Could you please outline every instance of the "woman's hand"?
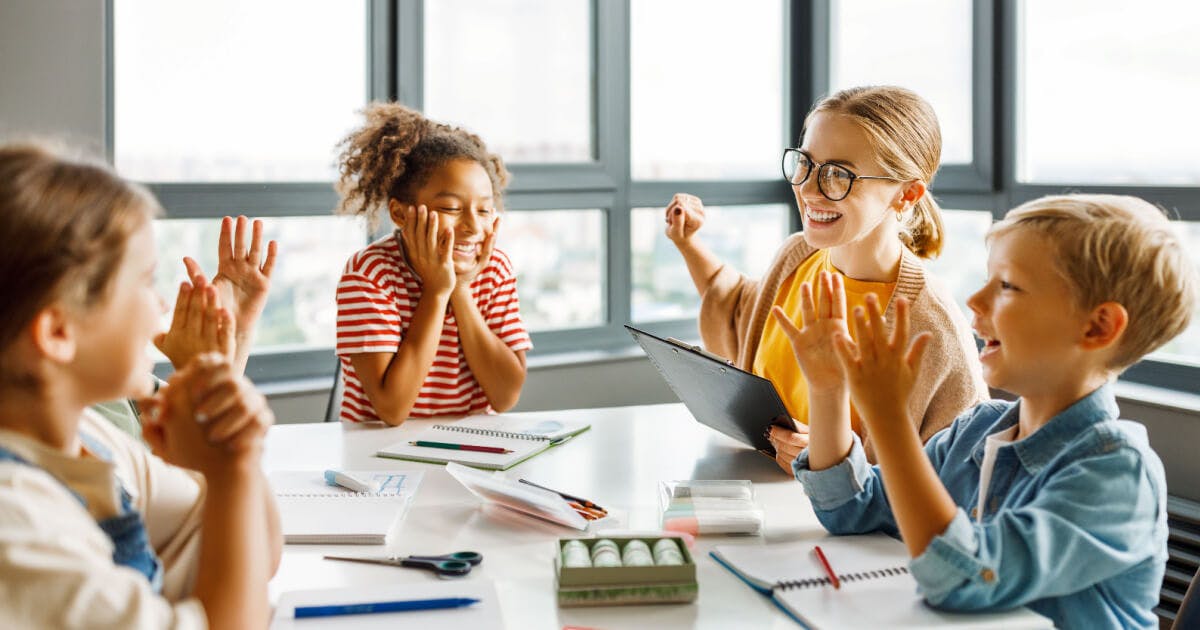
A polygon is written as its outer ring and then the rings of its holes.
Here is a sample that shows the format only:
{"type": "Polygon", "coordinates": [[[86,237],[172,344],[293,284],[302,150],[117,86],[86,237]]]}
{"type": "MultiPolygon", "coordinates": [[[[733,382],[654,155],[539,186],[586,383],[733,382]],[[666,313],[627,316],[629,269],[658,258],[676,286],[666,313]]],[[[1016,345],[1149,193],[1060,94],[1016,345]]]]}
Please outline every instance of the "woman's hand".
{"type": "Polygon", "coordinates": [[[868,294],[866,301],[867,308],[857,307],[854,313],[854,322],[858,343],[852,342],[848,336],[840,335],[833,340],[837,361],[845,372],[852,402],[870,431],[875,431],[879,423],[907,421],[908,401],[917,378],[917,370],[931,337],[930,332],[921,333],[909,341],[909,305],[905,298],[897,298],[896,321],[892,336],[888,337],[879,300],[874,294],[868,294]]]}
{"type": "Polygon", "coordinates": [[[441,229],[439,215],[436,211],[430,211],[422,204],[418,207],[408,206],[404,211],[404,223],[401,227],[401,236],[404,244],[407,261],[422,281],[422,291],[443,295],[448,295],[456,285],[457,279],[452,257],[454,237],[450,229],[441,229]]]}
{"type": "Polygon", "coordinates": [[[703,225],[705,218],[705,213],[702,202],[698,197],[683,193],[677,193],[665,209],[666,231],[666,236],[678,247],[688,244],[693,236],[703,225]]]}
{"type": "Polygon", "coordinates": [[[776,450],[775,462],[789,475],[793,474],[792,463],[809,444],[809,426],[791,421],[796,430],[792,431],[779,426],[771,425],[767,437],[776,450]]]}
{"type": "Polygon", "coordinates": [[[797,327],[779,305],[772,308],[772,314],[789,340],[794,355],[808,385],[810,393],[841,392],[846,387],[845,378],[834,347],[834,338],[847,335],[845,295],[841,275],[822,271],[819,276],[820,288],[820,298],[818,303],[814,303],[811,285],[806,282],[800,286],[801,300],[802,327],[797,327]]]}

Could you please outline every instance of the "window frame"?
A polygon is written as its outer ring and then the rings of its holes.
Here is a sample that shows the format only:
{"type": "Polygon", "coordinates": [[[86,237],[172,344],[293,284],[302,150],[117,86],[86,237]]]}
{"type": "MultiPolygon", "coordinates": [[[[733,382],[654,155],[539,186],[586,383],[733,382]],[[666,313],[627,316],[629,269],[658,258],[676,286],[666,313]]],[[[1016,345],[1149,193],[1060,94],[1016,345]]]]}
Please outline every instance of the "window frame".
{"type": "MultiPolygon", "coordinates": [[[[602,323],[594,326],[535,332],[533,356],[581,350],[627,350],[633,343],[622,327],[631,315],[631,209],[664,204],[674,192],[688,191],[722,207],[780,202],[794,208],[793,193],[782,180],[724,181],[652,181],[632,179],[630,151],[631,3],[635,0],[590,0],[592,36],[592,102],[594,157],[593,162],[511,164],[514,180],[507,194],[508,212],[601,209],[604,217],[602,323]]],[[[1179,220],[1200,221],[1200,187],[1143,187],[1076,184],[1032,184],[1016,181],[1019,36],[1021,0],[972,0],[972,83],[973,159],[970,163],[943,166],[932,189],[942,207],[989,211],[996,220],[1017,204],[1047,194],[1071,192],[1134,194],[1173,210],[1179,220]]],[[[157,183],[147,186],[159,197],[170,219],[217,218],[225,214],[213,208],[243,209],[259,217],[328,216],[338,200],[330,182],[289,183],[157,183]]],[[[418,108],[423,105],[424,0],[361,0],[367,3],[368,99],[396,100],[418,108]]],[[[831,0],[784,2],[782,28],[785,59],[782,84],[784,122],[780,148],[796,143],[809,105],[829,90],[831,0]],[[794,59],[808,59],[808,63],[786,63],[794,59]]],[[[330,376],[335,365],[332,348],[252,353],[248,373],[261,382],[330,376]]],[[[1125,372],[1122,379],[1183,391],[1193,391],[1200,380],[1200,365],[1146,359],[1125,372]]],[[[105,0],[106,68],[105,146],[110,162],[114,156],[113,6],[116,0],[105,0]]],[[[696,338],[695,319],[635,323],[675,337],[696,338]]],[[[789,213],[790,231],[801,229],[797,212],[789,213]]]]}

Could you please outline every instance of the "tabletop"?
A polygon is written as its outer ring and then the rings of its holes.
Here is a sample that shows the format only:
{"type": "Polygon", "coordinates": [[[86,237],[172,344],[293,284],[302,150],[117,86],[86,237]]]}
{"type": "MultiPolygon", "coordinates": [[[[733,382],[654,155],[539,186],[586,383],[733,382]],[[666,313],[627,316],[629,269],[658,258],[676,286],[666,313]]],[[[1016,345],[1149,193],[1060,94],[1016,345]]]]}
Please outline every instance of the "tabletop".
{"type": "Polygon", "coordinates": [[[824,534],[800,485],[763,454],[695,422],[682,404],[533,412],[511,415],[589,422],[592,429],[503,473],[511,477],[523,477],[594,501],[608,509],[610,517],[591,525],[596,534],[608,530],[657,530],[661,510],[658,497],[660,481],[692,479],[747,479],[753,481],[757,505],[764,510],[764,534],[752,537],[700,536],[692,553],[696,560],[699,596],[694,603],[582,608],[558,608],[554,573],[555,539],[587,534],[482,503],[438,465],[375,457],[376,450],[426,429],[437,420],[409,420],[399,427],[321,423],[274,426],[268,436],[264,460],[266,470],[323,470],[327,468],[422,471],[423,477],[412,505],[389,539],[390,547],[357,545],[286,545],[279,571],[269,586],[272,600],[289,590],[438,580],[428,572],[321,559],[327,553],[356,555],[430,553],[470,550],[481,552],[485,559],[466,579],[493,581],[506,628],[560,628],[567,625],[600,628],[797,628],[795,623],[707,555],[714,545],[771,543],[821,538],[824,534]]]}

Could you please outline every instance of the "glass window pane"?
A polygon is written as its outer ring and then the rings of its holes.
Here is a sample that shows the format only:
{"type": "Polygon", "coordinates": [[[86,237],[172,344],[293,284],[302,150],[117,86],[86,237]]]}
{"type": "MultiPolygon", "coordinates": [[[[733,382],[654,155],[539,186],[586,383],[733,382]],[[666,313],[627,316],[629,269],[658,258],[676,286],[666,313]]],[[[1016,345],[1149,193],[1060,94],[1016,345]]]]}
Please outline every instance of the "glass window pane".
{"type": "Polygon", "coordinates": [[[910,0],[902,3],[883,0],[834,0],[831,5],[831,30],[830,79],[831,91],[861,85],[890,84],[909,88],[929,101],[938,116],[943,138],[942,163],[971,163],[973,150],[972,126],[972,3],[964,0],[910,0]]]}
{"type": "MultiPolygon", "coordinates": [[[[700,300],[682,257],[675,246],[665,235],[664,209],[660,208],[638,208],[633,210],[631,236],[633,289],[632,298],[632,318],[634,322],[692,319],[698,315],[700,300]]],[[[705,206],[706,221],[699,235],[718,257],[735,268],[755,278],[764,273],[789,232],[789,214],[793,211],[791,205],[781,204],[741,206],[705,206]]]]}
{"type": "Polygon", "coordinates": [[[1194,41],[1200,29],[1200,3],[1185,2],[1148,5],[1107,0],[1058,0],[1054,2],[1025,2],[1020,5],[1018,112],[1018,179],[1025,182],[1149,185],[1195,185],[1200,182],[1200,162],[1195,159],[1195,139],[1200,137],[1200,119],[1186,109],[1200,100],[1200,81],[1196,81],[1196,68],[1200,66],[1200,48],[1194,41]]]}
{"type": "Polygon", "coordinates": [[[926,262],[928,270],[949,289],[969,322],[972,316],[966,304],[968,298],[983,286],[987,277],[987,251],[985,247],[985,237],[993,221],[991,213],[987,211],[942,210],[945,235],[942,254],[937,258],[926,262]]]}
{"type": "Polygon", "coordinates": [[[593,95],[591,3],[586,0],[439,0],[424,3],[424,105],[426,113],[435,119],[459,125],[480,134],[490,149],[509,162],[585,162],[593,159],[593,95]]]}
{"type": "MultiPolygon", "coordinates": [[[[1197,304],[1193,316],[1193,321],[1187,330],[1179,336],[1165,345],[1156,352],[1150,355],[1152,359],[1184,363],[1200,367],[1200,304],[1197,304]]],[[[1200,222],[1176,222],[1176,226],[1180,235],[1184,238],[1184,245],[1199,270],[1200,268],[1200,222]]]]}
{"type": "Polygon", "coordinates": [[[778,155],[785,140],[783,124],[783,3],[779,0],[762,0],[738,4],[717,0],[633,0],[631,7],[631,140],[632,174],[635,179],[774,179],[778,177],[778,155]]]}
{"type": "Polygon", "coordinates": [[[367,97],[367,56],[365,3],[312,0],[212,0],[200,3],[117,0],[114,7],[114,142],[116,168],[125,176],[140,181],[204,182],[225,181],[330,181],[335,178],[334,145],[352,128],[367,97]]]}
{"type": "MultiPolygon", "coordinates": [[[[268,301],[258,327],[253,349],[254,353],[272,351],[333,347],[336,323],[335,289],[343,267],[348,257],[366,245],[365,231],[360,219],[329,216],[264,219],[264,239],[278,241],[279,248],[268,301]]],[[[155,221],[155,230],[158,258],[157,289],[169,305],[173,306],[180,282],[187,278],[181,257],[188,256],[196,259],[210,278],[215,274],[217,266],[217,249],[220,221],[215,219],[177,219],[155,221]]],[[[164,327],[170,323],[169,312],[164,318],[164,327]]]]}
{"type": "Polygon", "coordinates": [[[504,213],[498,239],[498,247],[510,257],[517,273],[518,293],[522,317],[529,331],[538,331],[599,325],[605,321],[603,296],[605,260],[604,251],[604,213],[600,210],[550,210],[524,211],[510,210],[504,213]]]}

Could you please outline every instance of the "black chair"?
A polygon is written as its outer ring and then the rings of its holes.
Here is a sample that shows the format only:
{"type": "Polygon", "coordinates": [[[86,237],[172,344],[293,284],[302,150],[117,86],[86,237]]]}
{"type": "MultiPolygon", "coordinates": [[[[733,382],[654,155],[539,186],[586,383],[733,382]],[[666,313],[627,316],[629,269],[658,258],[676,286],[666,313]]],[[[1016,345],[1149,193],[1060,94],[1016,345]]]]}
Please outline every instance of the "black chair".
{"type": "Polygon", "coordinates": [[[342,397],[343,393],[343,382],[341,374],[341,361],[337,358],[335,370],[333,377],[333,383],[331,388],[324,419],[325,422],[335,422],[339,421],[339,417],[342,397]]]}
{"type": "Polygon", "coordinates": [[[1193,630],[1200,629],[1200,570],[1193,577],[1181,604],[1173,624],[1173,630],[1193,630]]]}

